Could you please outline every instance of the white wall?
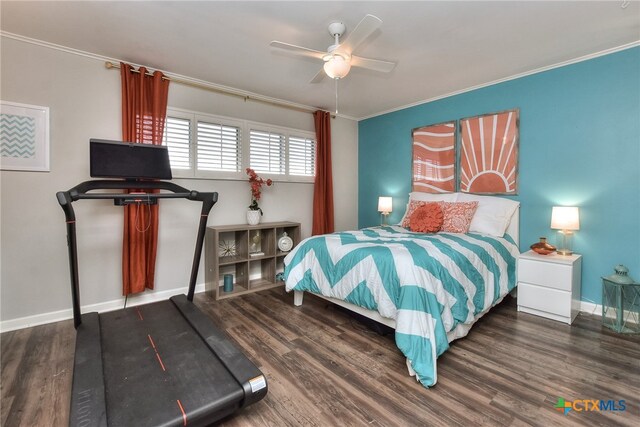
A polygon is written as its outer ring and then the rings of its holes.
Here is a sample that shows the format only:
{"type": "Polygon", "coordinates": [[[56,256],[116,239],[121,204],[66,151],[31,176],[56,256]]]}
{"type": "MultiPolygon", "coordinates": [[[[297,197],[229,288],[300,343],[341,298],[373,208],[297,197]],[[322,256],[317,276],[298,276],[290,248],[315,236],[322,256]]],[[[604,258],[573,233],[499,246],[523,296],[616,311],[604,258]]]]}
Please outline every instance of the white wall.
{"type": "MultiPolygon", "coordinates": [[[[2,100],[50,107],[51,172],[0,171],[1,205],[1,236],[0,329],[5,330],[71,317],[71,302],[64,216],[54,194],[89,179],[88,144],[90,138],[121,139],[120,72],[105,69],[103,60],[9,38],[2,36],[0,95],[2,100]]],[[[82,306],[93,305],[93,309],[113,308],[121,304],[121,266],[122,210],[105,201],[80,201],[75,203],[77,221],[82,306]]],[[[160,226],[156,276],[156,290],[137,301],[169,295],[185,287],[188,281],[200,205],[183,200],[161,201],[160,226]]],[[[169,90],[169,106],[314,131],[312,114],[257,103],[172,83],[169,90]]],[[[357,227],[357,122],[337,117],[332,122],[333,169],[336,227],[339,231],[357,227]]],[[[301,222],[303,237],[311,232],[313,184],[278,182],[265,190],[261,204],[264,214],[263,221],[289,220],[301,222]]],[[[190,189],[219,192],[219,200],[209,216],[208,225],[244,223],[246,208],[251,198],[247,181],[176,179],[176,183],[190,189]]],[[[204,278],[202,263],[197,283],[201,289],[204,278]]]]}

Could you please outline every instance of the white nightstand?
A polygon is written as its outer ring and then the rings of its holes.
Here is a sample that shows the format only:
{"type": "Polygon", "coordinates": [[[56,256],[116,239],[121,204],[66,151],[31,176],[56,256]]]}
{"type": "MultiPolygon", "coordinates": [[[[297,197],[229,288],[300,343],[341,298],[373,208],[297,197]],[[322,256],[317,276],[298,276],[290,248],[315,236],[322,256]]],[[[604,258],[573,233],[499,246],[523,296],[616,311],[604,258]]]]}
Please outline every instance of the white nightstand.
{"type": "Polygon", "coordinates": [[[540,255],[530,250],[520,255],[518,259],[518,291],[517,295],[518,311],[524,312],[571,324],[579,312],[581,288],[581,266],[582,256],[576,254],[565,256],[556,254],[546,255],[540,255]]]}

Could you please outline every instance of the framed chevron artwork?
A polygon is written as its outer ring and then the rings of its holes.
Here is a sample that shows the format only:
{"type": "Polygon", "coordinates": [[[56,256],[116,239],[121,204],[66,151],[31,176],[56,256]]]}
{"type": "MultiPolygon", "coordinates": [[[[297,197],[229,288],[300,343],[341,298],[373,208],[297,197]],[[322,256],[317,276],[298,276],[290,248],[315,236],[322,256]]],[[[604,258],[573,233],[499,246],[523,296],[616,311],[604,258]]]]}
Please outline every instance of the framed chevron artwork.
{"type": "Polygon", "coordinates": [[[492,113],[460,120],[460,137],[459,184],[459,192],[482,194],[496,194],[513,195],[517,194],[518,186],[519,109],[496,113],[492,113]]]}
{"type": "Polygon", "coordinates": [[[456,132],[456,123],[453,121],[412,129],[412,147],[413,151],[412,160],[413,191],[429,193],[443,193],[455,191],[456,132]]]}
{"type": "Polygon", "coordinates": [[[0,169],[5,170],[36,171],[50,171],[49,160],[49,107],[30,105],[4,101],[0,101],[0,169]]]}

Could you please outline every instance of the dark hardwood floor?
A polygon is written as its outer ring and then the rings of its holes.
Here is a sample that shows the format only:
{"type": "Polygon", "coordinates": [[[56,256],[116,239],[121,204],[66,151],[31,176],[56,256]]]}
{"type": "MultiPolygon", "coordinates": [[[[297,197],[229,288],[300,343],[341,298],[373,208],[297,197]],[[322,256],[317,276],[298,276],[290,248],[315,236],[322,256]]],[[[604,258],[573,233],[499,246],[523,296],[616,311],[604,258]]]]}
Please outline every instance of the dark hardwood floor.
{"type": "MultiPolygon", "coordinates": [[[[225,426],[352,426],[425,426],[526,425],[555,426],[602,425],[640,426],[640,337],[616,334],[600,325],[599,317],[581,314],[572,326],[517,312],[514,300],[508,298],[477,323],[466,338],[456,341],[438,361],[438,385],[428,390],[408,376],[404,358],[394,344],[393,337],[378,335],[333,305],[307,295],[303,307],[292,306],[293,295],[278,289],[215,302],[200,294],[195,302],[214,319],[260,368],[269,380],[269,393],[264,400],[223,421],[225,426]],[[569,401],[582,399],[625,400],[627,411],[577,412],[561,413],[553,408],[559,396],[569,401]]],[[[1,426],[67,426],[75,338],[71,320],[7,333],[1,334],[1,426]]]]}

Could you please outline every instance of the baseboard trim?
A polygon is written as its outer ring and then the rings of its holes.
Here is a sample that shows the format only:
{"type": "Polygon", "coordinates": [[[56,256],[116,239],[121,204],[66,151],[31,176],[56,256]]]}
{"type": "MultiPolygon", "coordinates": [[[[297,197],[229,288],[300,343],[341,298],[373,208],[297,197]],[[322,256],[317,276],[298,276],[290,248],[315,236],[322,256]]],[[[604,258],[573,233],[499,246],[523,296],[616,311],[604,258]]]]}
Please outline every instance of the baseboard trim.
{"type": "MultiPolygon", "coordinates": [[[[0,333],[66,320],[71,319],[73,315],[72,309],[67,309],[2,321],[0,323],[0,333]]],[[[189,287],[182,287],[156,292],[147,292],[130,296],[127,301],[127,306],[135,306],[165,300],[174,295],[187,293],[189,287]]],[[[121,309],[124,305],[125,297],[114,300],[95,304],[86,305],[81,307],[82,313],[93,312],[106,312],[121,309]]],[[[195,292],[200,293],[205,291],[205,285],[203,283],[196,286],[195,292]]]]}
{"type": "MultiPolygon", "coordinates": [[[[73,316],[71,309],[57,311],[2,321],[0,323],[0,333],[21,329],[29,327],[71,319],[73,316]]],[[[127,302],[127,306],[133,306],[165,300],[174,295],[187,292],[187,287],[155,292],[149,292],[136,295],[130,297],[127,302]]],[[[125,299],[123,297],[116,300],[83,306],[81,312],[106,312],[116,310],[123,307],[125,299]]],[[[598,316],[601,316],[602,310],[602,305],[591,303],[592,302],[580,301],[580,312],[598,316]]],[[[200,293],[205,291],[204,283],[196,286],[195,293],[200,293]]]]}
{"type": "Polygon", "coordinates": [[[602,313],[602,305],[600,304],[595,304],[591,302],[584,301],[580,301],[580,312],[589,314],[601,317],[602,313]]]}

